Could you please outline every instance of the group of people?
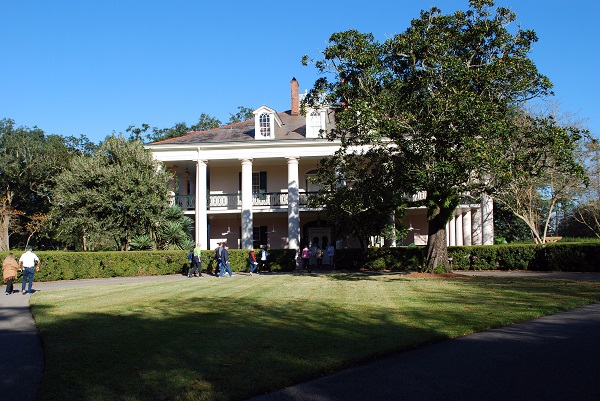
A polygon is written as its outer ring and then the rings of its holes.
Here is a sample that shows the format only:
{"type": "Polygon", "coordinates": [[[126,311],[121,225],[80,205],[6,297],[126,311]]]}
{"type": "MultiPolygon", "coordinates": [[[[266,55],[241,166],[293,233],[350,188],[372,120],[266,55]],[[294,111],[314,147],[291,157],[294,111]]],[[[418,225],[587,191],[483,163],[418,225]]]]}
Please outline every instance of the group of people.
{"type": "MultiPolygon", "coordinates": [[[[303,269],[310,271],[310,266],[315,264],[317,268],[321,268],[324,252],[317,244],[313,242],[309,248],[308,244],[305,245],[301,253],[301,256],[303,264],[303,269]]],[[[326,249],[327,261],[328,265],[333,269],[335,269],[334,257],[335,255],[335,246],[331,242],[326,249]]]]}
{"type": "MultiPolygon", "coordinates": [[[[227,273],[230,277],[233,275],[230,265],[228,250],[229,248],[225,242],[219,242],[217,248],[215,249],[214,260],[216,264],[214,276],[221,277],[227,273]]],[[[190,263],[190,267],[188,271],[188,278],[192,278],[196,272],[198,277],[202,277],[202,264],[200,244],[196,244],[195,248],[190,248],[188,256],[188,260],[190,263]]],[[[262,249],[260,255],[260,265],[257,260],[254,251],[250,250],[248,260],[251,276],[256,270],[258,274],[262,270],[268,269],[268,253],[266,249],[262,249]]]]}
{"type": "Polygon", "coordinates": [[[40,270],[40,260],[32,250],[32,247],[28,245],[25,253],[21,255],[18,262],[17,261],[15,256],[12,252],[7,255],[2,264],[3,280],[7,283],[5,293],[5,295],[10,295],[14,292],[13,283],[17,278],[17,273],[22,271],[22,294],[25,295],[32,292],[32,288],[35,272],[40,270]]]}
{"type": "Polygon", "coordinates": [[[257,260],[254,250],[250,250],[249,253],[248,259],[250,274],[251,275],[256,271],[258,275],[262,271],[268,270],[270,272],[268,261],[268,252],[266,248],[262,248],[260,252],[259,260],[257,260]]]}

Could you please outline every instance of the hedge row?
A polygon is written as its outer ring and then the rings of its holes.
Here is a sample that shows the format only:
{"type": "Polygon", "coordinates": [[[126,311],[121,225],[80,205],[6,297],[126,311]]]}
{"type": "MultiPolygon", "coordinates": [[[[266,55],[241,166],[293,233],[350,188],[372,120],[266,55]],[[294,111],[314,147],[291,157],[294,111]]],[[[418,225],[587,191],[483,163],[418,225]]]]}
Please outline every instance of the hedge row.
{"type": "MultiPolygon", "coordinates": [[[[35,281],[50,281],[95,278],[122,277],[176,274],[187,274],[189,266],[187,251],[142,251],[120,252],[75,252],[53,251],[34,251],[41,261],[41,269],[35,276],[35,281]]],[[[272,271],[292,271],[295,267],[294,257],[296,251],[290,250],[269,250],[270,267],[272,271]]],[[[232,271],[248,271],[248,251],[242,250],[229,250],[232,271]]],[[[203,270],[213,273],[216,263],[213,261],[214,251],[202,251],[203,270]]],[[[3,261],[8,252],[0,252],[0,257],[3,261]]],[[[14,251],[17,260],[23,252],[14,251]]]]}
{"type": "Polygon", "coordinates": [[[553,243],[544,245],[513,245],[491,246],[461,247],[454,247],[449,249],[454,269],[461,270],[488,270],[492,269],[505,270],[557,271],[572,272],[600,272],[600,243],[553,243]]]}
{"type": "MultiPolygon", "coordinates": [[[[513,270],[587,272],[600,272],[600,243],[554,243],[543,245],[526,244],[516,245],[451,247],[448,250],[453,270],[513,270]]],[[[347,249],[336,251],[336,266],[355,269],[364,268],[368,270],[385,270],[399,271],[406,270],[421,271],[425,265],[426,258],[425,247],[401,247],[395,248],[347,249]]]]}
{"type": "MultiPolygon", "coordinates": [[[[512,270],[600,272],[600,243],[556,243],[543,246],[530,244],[489,246],[449,247],[449,253],[454,270],[512,270]]],[[[35,251],[41,261],[42,267],[35,277],[35,281],[48,281],[116,277],[141,276],[173,274],[186,274],[188,270],[187,251],[89,252],[35,251]]],[[[424,247],[400,247],[394,248],[345,249],[336,251],[335,262],[336,268],[349,270],[358,269],[404,271],[409,270],[418,271],[424,269],[426,256],[424,247]]],[[[270,267],[272,271],[292,271],[296,268],[295,250],[273,249],[269,251],[270,267]]],[[[248,272],[248,251],[232,249],[229,253],[232,271],[248,272]]],[[[216,266],[213,260],[214,251],[202,251],[203,269],[211,274],[216,266]]],[[[7,252],[0,252],[2,261],[6,256],[7,252]]],[[[15,252],[17,259],[24,252],[15,252]]]]}

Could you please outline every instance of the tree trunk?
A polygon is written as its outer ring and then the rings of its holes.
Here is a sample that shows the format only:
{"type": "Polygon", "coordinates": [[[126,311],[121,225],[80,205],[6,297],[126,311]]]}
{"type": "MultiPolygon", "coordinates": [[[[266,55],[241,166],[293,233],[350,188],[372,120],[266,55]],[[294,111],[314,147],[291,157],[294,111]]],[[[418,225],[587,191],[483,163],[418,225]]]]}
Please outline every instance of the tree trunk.
{"type": "Polygon", "coordinates": [[[448,262],[448,255],[446,237],[446,225],[454,209],[441,208],[437,207],[430,216],[428,231],[427,256],[427,261],[426,272],[433,273],[439,266],[443,266],[446,272],[452,272],[448,262]]]}
{"type": "Polygon", "coordinates": [[[10,222],[10,217],[11,217],[10,213],[3,213],[0,209],[0,251],[9,251],[9,234],[8,229],[10,222]]]}
{"type": "Polygon", "coordinates": [[[0,251],[9,251],[9,228],[12,215],[14,211],[12,208],[12,202],[13,194],[11,191],[7,190],[6,196],[0,199],[0,251]]]}

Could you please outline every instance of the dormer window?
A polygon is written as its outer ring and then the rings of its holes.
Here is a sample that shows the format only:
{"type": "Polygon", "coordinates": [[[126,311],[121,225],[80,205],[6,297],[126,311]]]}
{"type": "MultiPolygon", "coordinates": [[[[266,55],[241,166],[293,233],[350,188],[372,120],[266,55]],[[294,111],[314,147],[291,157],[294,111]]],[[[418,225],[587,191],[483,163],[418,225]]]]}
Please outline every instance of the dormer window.
{"type": "Polygon", "coordinates": [[[275,139],[276,133],[277,128],[283,125],[276,111],[266,106],[262,106],[253,112],[255,118],[255,134],[254,136],[255,140],[264,140],[275,139]]]}
{"type": "Polygon", "coordinates": [[[306,138],[320,138],[320,131],[326,129],[326,109],[321,109],[317,110],[314,109],[307,111],[306,118],[306,138]]]}
{"type": "Polygon", "coordinates": [[[314,110],[310,112],[307,127],[308,125],[307,137],[318,137],[321,127],[321,119],[320,114],[316,111],[314,110]]]}
{"type": "Polygon", "coordinates": [[[260,136],[264,138],[265,137],[270,137],[271,135],[271,127],[270,118],[268,114],[264,113],[260,115],[259,120],[259,127],[260,136]]]}

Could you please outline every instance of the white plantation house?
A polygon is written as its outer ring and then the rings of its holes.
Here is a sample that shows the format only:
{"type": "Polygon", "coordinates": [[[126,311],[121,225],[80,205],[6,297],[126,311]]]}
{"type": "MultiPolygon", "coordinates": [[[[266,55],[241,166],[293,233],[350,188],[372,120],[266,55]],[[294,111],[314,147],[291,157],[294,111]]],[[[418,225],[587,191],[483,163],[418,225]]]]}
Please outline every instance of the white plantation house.
{"type": "MultiPolygon", "coordinates": [[[[306,111],[306,117],[300,114],[300,96],[298,83],[294,77],[291,82],[291,110],[279,112],[265,105],[255,110],[253,119],[205,131],[191,132],[184,136],[156,142],[146,146],[176,178],[171,184],[173,202],[181,206],[185,214],[194,219],[194,238],[205,249],[214,249],[219,241],[225,241],[233,248],[249,249],[262,247],[299,249],[301,245],[317,238],[320,246],[324,248],[334,239],[334,228],[327,224],[327,210],[308,207],[308,201],[318,190],[309,178],[316,173],[320,159],[333,154],[341,144],[320,138],[319,130],[329,130],[335,123],[333,111],[327,108],[306,111]]],[[[493,240],[492,202],[488,200],[482,203],[459,205],[447,227],[448,245],[492,244],[493,240]]],[[[402,244],[425,245],[427,240],[427,221],[425,208],[410,208],[404,222],[410,232],[402,244]]],[[[347,244],[352,245],[353,239],[347,239],[347,244]]]]}

